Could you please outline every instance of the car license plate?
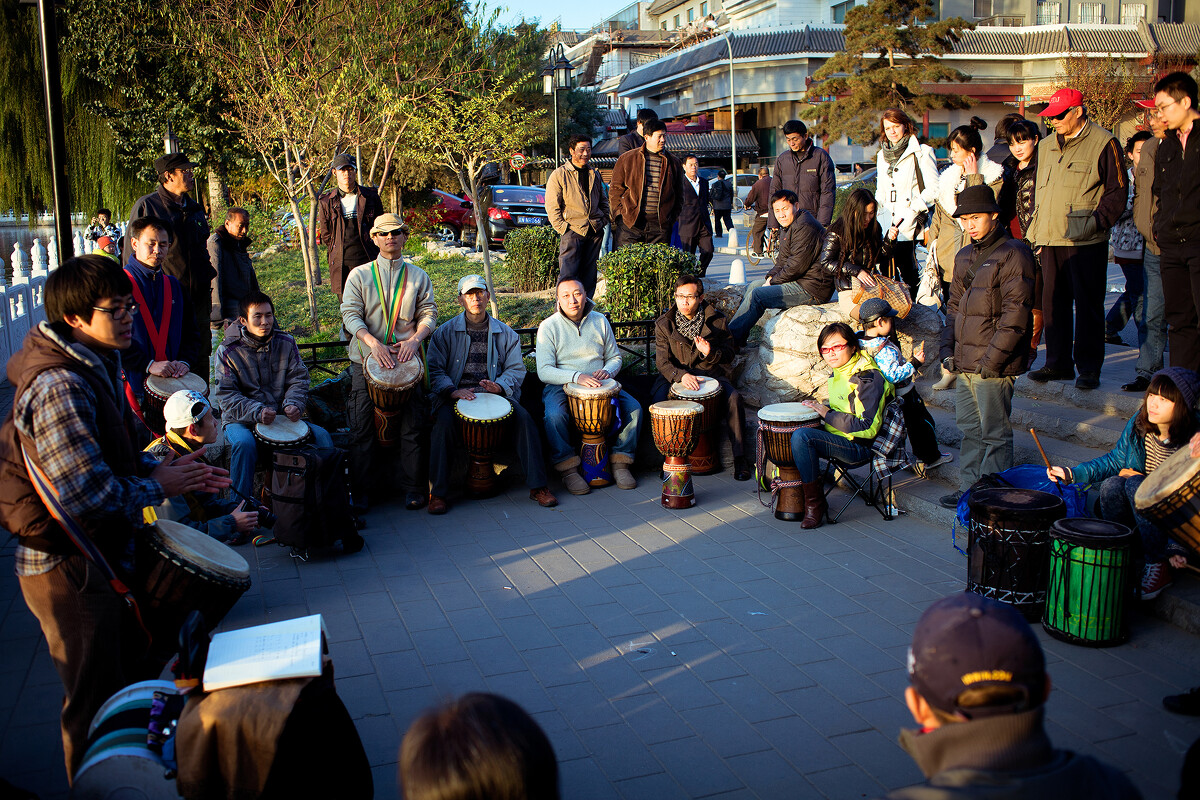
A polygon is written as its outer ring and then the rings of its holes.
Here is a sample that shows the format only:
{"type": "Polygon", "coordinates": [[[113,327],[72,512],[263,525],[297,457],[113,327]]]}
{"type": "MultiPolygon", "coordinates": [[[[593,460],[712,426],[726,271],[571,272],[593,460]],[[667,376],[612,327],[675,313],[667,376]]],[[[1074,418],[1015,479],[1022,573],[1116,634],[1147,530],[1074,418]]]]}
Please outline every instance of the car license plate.
{"type": "Polygon", "coordinates": [[[539,225],[544,221],[542,218],[534,216],[518,216],[517,219],[518,224],[531,225],[539,225]]]}

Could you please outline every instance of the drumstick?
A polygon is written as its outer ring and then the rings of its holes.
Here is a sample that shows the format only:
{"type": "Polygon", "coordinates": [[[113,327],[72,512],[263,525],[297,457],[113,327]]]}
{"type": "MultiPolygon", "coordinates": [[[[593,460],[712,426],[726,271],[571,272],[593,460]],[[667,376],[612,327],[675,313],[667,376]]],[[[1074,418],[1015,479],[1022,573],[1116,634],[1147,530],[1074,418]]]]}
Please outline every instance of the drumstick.
{"type": "MultiPolygon", "coordinates": [[[[1048,471],[1052,468],[1045,451],[1041,444],[1035,429],[1031,427],[1029,430],[1034,440],[1036,446],[1048,471]]],[[[1053,477],[1053,481],[1061,497],[1062,490],[1060,482],[1057,477],[1053,477]]]]}

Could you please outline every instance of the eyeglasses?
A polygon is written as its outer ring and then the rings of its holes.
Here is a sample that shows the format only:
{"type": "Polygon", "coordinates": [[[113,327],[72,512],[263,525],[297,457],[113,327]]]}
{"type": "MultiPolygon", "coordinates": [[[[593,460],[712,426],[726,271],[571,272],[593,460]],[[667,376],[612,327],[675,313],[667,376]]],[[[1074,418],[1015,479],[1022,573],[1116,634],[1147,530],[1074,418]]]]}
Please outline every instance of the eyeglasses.
{"type": "Polygon", "coordinates": [[[699,299],[700,295],[696,294],[683,294],[677,293],[673,296],[678,300],[684,300],[686,301],[699,299]]]}
{"type": "Polygon", "coordinates": [[[850,347],[847,343],[841,343],[843,344],[834,345],[824,348],[820,348],[819,351],[822,356],[834,355],[850,347]]]}
{"type": "Polygon", "coordinates": [[[1172,98],[1171,102],[1161,105],[1156,105],[1156,109],[1157,113],[1161,115],[1162,111],[1177,103],[1179,101],[1172,98]]]}
{"type": "Polygon", "coordinates": [[[136,302],[132,302],[126,305],[114,307],[102,307],[92,306],[93,310],[103,312],[110,315],[114,321],[119,321],[138,314],[139,312],[139,306],[136,302]]]}

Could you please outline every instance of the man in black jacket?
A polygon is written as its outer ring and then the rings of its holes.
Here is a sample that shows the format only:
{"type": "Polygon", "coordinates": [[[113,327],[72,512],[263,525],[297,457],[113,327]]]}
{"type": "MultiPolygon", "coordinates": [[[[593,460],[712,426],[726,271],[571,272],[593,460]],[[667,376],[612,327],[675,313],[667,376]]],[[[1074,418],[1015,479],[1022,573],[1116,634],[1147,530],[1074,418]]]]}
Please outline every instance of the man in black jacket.
{"type": "Polygon", "coordinates": [[[822,228],[810,212],[797,209],[797,195],[784,189],[772,197],[772,209],[782,228],[775,265],[764,280],[750,283],[740,305],[729,325],[730,332],[739,346],[744,346],[750,330],[767,308],[785,309],[799,305],[814,305],[829,302],[833,292],[833,279],[831,274],[821,267],[819,257],[822,240],[822,228]]]}
{"type": "Polygon", "coordinates": [[[1159,204],[1153,223],[1154,238],[1161,252],[1161,274],[1166,303],[1166,316],[1169,327],[1170,364],[1200,371],[1200,135],[1194,126],[1200,115],[1197,105],[1197,82],[1186,73],[1176,72],[1163,77],[1155,86],[1155,107],[1167,130],[1155,157],[1155,177],[1152,191],[1159,204]]]}
{"type": "Polygon", "coordinates": [[[657,113],[651,109],[643,108],[638,111],[635,122],[635,129],[618,138],[618,157],[627,151],[640,148],[645,144],[644,133],[644,127],[647,122],[659,120],[657,113]]]}
{"type": "Polygon", "coordinates": [[[940,498],[943,507],[956,508],[960,495],[984,474],[1002,471],[1014,465],[1013,435],[1010,418],[1016,377],[1027,370],[1031,336],[1035,270],[1033,253],[1025,242],[1013,239],[999,220],[1000,210],[991,187],[982,184],[965,188],[959,195],[955,214],[973,242],[957,252],[941,340],[942,367],[948,372],[957,373],[956,422],[962,432],[959,491],[940,498]]]}
{"type": "Polygon", "coordinates": [[[754,219],[750,236],[752,253],[759,254],[763,253],[763,238],[771,212],[771,182],[770,173],[767,167],[760,167],[758,171],[758,179],[752,187],[744,201],[745,208],[753,211],[754,219]]]}
{"type": "Polygon", "coordinates": [[[678,219],[678,234],[686,252],[693,256],[699,248],[699,275],[703,278],[714,255],[713,234],[708,212],[709,200],[709,188],[707,182],[698,173],[698,157],[694,154],[687,154],[683,160],[684,174],[680,189],[680,213],[678,219]]]}
{"type": "MultiPolygon", "coordinates": [[[[829,154],[823,149],[816,146],[808,135],[806,126],[801,120],[789,120],[782,128],[789,150],[776,157],[774,174],[771,183],[771,194],[773,198],[780,190],[788,190],[797,195],[800,209],[810,212],[824,229],[832,222],[835,197],[835,179],[836,169],[829,154]]],[[[779,227],[780,223],[773,217],[769,223],[772,228],[779,227]]]]}
{"type": "Polygon", "coordinates": [[[917,622],[907,660],[910,685],[905,691],[906,705],[920,728],[902,730],[899,743],[912,757],[928,781],[888,793],[887,800],[969,800],[973,798],[1021,798],[1027,800],[1133,800],[1141,796],[1124,773],[1092,757],[1054,748],[1044,728],[1045,704],[1051,685],[1039,639],[1015,607],[977,594],[966,592],[945,597],[929,607],[917,622]]]}
{"type": "MultiPolygon", "coordinates": [[[[161,270],[177,279],[192,301],[196,329],[201,332],[197,362],[191,369],[207,381],[209,377],[209,360],[212,350],[211,336],[207,333],[211,323],[221,321],[214,294],[216,274],[210,262],[207,244],[210,228],[203,208],[186,193],[194,188],[193,168],[197,166],[182,153],[172,153],[160,157],[153,163],[160,183],[156,191],[140,198],[133,206],[129,221],[130,227],[137,219],[153,217],[168,223],[171,228],[171,244],[161,270]]],[[[126,243],[121,252],[130,252],[126,243]]]]}
{"type": "Polygon", "coordinates": [[[333,160],[330,166],[337,185],[318,199],[318,221],[321,238],[327,249],[331,288],[341,301],[346,277],[355,267],[372,262],[378,255],[378,250],[369,233],[377,217],[383,213],[382,203],[376,189],[359,185],[357,178],[357,167],[354,157],[343,153],[333,160]]]}
{"type": "Polygon", "coordinates": [[[240,313],[240,303],[243,298],[260,290],[257,277],[247,248],[252,241],[247,234],[250,222],[249,213],[246,209],[236,207],[228,209],[223,225],[206,241],[211,263],[217,274],[217,296],[220,316],[225,328],[238,320],[240,313]]]}

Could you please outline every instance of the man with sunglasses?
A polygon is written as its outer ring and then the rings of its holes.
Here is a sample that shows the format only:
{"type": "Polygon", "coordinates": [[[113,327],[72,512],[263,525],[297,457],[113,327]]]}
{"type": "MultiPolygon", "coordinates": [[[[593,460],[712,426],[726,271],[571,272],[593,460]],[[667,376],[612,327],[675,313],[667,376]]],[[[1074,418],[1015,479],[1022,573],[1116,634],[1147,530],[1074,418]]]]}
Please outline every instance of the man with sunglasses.
{"type": "Polygon", "coordinates": [[[1043,270],[1043,312],[1046,347],[1046,364],[1028,375],[1034,381],[1070,380],[1078,374],[1076,389],[1097,389],[1104,356],[1105,301],[1109,230],[1125,211],[1129,190],[1122,148],[1110,133],[1088,119],[1081,92],[1066,87],[1057,91],[1041,114],[1056,133],[1039,141],[1035,193],[1036,205],[1026,238],[1033,244],[1043,270]]]}
{"type": "MultiPolygon", "coordinates": [[[[347,278],[341,308],[344,327],[352,339],[349,345],[351,385],[348,409],[350,428],[351,476],[355,501],[365,511],[369,498],[389,489],[376,479],[391,472],[372,467],[378,449],[374,424],[374,406],[367,389],[364,367],[367,356],[374,356],[385,369],[413,359],[423,359],[422,346],[437,328],[437,308],[429,275],[403,258],[402,252],[410,231],[399,215],[388,213],[378,216],[369,234],[380,253],[376,259],[353,269],[347,278]]],[[[428,501],[425,452],[429,433],[429,412],[424,382],[413,388],[400,415],[400,440],[398,444],[400,484],[406,494],[405,505],[408,510],[422,509],[428,501]]]]}
{"type": "Polygon", "coordinates": [[[211,336],[207,334],[210,324],[221,322],[219,305],[216,299],[215,272],[209,257],[207,242],[210,235],[210,226],[203,207],[188,195],[195,185],[193,169],[197,166],[182,153],[171,153],[157,158],[153,166],[160,182],[156,191],[142,197],[133,206],[129,222],[130,228],[139,219],[151,216],[168,224],[170,245],[162,264],[163,271],[179,280],[189,296],[195,329],[206,334],[198,337],[198,358],[191,364],[192,370],[207,381],[209,377],[209,360],[212,350],[211,336]]]}

